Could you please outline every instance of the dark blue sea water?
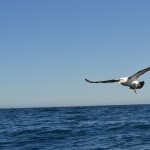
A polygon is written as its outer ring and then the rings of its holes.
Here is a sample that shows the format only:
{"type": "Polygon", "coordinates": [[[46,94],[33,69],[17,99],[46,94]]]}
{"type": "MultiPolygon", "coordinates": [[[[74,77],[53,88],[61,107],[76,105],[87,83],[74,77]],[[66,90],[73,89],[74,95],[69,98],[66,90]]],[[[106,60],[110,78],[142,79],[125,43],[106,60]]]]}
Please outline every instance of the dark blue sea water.
{"type": "Polygon", "coordinates": [[[150,105],[133,105],[129,106],[110,106],[88,107],[77,107],[55,108],[47,108],[25,109],[0,109],[0,150],[103,150],[107,149],[114,150],[150,150],[150,105]]]}

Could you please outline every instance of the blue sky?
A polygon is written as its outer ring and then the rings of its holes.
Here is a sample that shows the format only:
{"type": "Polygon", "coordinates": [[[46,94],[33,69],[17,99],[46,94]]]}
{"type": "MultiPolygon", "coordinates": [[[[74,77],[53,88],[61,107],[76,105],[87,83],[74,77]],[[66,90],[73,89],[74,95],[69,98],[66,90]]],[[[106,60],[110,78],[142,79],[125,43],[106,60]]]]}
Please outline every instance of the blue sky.
{"type": "Polygon", "coordinates": [[[2,0],[0,3],[0,56],[0,107],[19,107],[68,106],[91,105],[106,105],[150,103],[150,72],[144,75],[139,79],[145,81],[146,83],[143,89],[139,90],[137,95],[127,88],[117,84],[89,84],[84,81],[85,77],[92,80],[102,80],[129,76],[146,67],[150,66],[150,8],[150,1],[130,0],[123,1],[117,0],[93,0],[77,0],[73,1],[67,0],[43,0],[28,0],[24,1],[16,0],[2,0]]]}

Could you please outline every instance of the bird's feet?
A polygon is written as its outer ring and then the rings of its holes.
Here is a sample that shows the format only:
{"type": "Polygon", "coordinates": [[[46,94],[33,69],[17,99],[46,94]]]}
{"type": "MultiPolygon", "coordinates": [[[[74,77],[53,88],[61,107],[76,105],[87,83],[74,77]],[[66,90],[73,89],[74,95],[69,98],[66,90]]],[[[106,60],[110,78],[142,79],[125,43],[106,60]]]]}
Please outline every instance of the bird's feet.
{"type": "Polygon", "coordinates": [[[136,93],[137,95],[136,89],[134,89],[134,93],[136,93]]]}

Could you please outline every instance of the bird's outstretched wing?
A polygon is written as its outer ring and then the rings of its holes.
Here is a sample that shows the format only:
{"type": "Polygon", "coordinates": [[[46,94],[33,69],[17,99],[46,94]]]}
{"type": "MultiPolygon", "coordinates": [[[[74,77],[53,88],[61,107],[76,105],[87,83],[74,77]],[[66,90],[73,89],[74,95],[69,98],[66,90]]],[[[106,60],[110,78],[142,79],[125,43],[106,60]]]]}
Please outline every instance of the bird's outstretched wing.
{"type": "Polygon", "coordinates": [[[111,79],[113,80],[100,81],[91,81],[87,79],[85,79],[87,82],[92,83],[110,83],[119,82],[119,80],[111,79]]]}
{"type": "Polygon", "coordinates": [[[135,74],[129,77],[130,80],[131,78],[135,80],[140,76],[144,74],[145,72],[150,71],[150,67],[144,69],[140,71],[139,71],[135,74]]]}

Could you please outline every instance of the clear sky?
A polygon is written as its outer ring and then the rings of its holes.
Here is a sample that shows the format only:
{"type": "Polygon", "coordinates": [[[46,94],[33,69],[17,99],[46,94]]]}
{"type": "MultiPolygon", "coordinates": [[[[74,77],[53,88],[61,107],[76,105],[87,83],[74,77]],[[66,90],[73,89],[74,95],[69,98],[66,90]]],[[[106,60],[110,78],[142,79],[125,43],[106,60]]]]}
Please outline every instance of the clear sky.
{"type": "Polygon", "coordinates": [[[137,104],[142,103],[150,104],[150,72],[143,75],[140,79],[146,82],[145,86],[135,94],[128,87],[124,87],[116,83],[112,84],[89,84],[84,81],[85,77],[92,80],[102,80],[129,76],[146,67],[150,66],[150,0],[127,0],[123,1],[117,0],[42,0],[1,0],[0,3],[0,107],[35,107],[68,106],[91,105],[137,104]]]}

